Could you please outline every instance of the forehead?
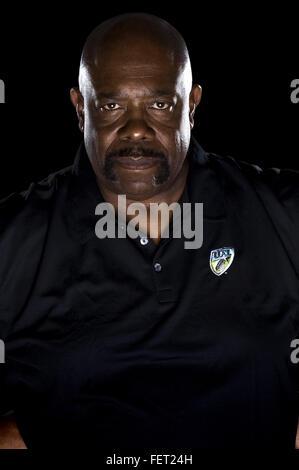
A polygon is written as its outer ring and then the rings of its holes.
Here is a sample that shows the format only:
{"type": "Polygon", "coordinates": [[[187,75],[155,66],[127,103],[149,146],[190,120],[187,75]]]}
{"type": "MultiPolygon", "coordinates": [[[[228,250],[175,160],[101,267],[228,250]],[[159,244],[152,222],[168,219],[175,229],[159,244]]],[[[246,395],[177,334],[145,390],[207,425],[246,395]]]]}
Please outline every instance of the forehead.
{"type": "Polygon", "coordinates": [[[189,86],[189,77],[187,71],[185,57],[171,44],[163,38],[152,36],[147,37],[142,34],[131,33],[124,36],[109,35],[95,45],[87,67],[80,71],[82,78],[81,84],[84,81],[90,94],[107,89],[119,94],[131,93],[143,95],[152,90],[166,90],[170,93],[183,93],[185,85],[189,86]]]}
{"type": "Polygon", "coordinates": [[[91,90],[95,93],[104,93],[112,91],[120,95],[124,95],[132,93],[136,96],[139,95],[150,94],[154,91],[163,90],[163,94],[179,93],[182,87],[181,72],[180,68],[174,66],[174,64],[164,63],[162,67],[157,64],[143,60],[138,62],[130,60],[125,63],[123,61],[119,63],[108,63],[101,67],[94,67],[88,71],[89,78],[88,80],[91,86],[91,90]]]}
{"type": "Polygon", "coordinates": [[[111,80],[115,82],[140,79],[164,80],[174,83],[180,73],[180,65],[177,55],[172,48],[157,42],[157,40],[150,41],[139,36],[135,37],[131,36],[123,41],[119,40],[107,41],[100,45],[95,54],[93,62],[89,68],[90,74],[93,80],[104,82],[111,80]]]}

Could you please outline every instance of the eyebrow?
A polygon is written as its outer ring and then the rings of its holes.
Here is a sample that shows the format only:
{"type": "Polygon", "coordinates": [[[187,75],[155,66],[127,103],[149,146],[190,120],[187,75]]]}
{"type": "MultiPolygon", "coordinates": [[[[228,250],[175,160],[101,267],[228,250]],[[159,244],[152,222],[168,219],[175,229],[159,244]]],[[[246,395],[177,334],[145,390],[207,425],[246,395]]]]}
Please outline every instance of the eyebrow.
{"type": "MultiPolygon", "coordinates": [[[[95,95],[99,98],[116,99],[122,99],[127,97],[127,95],[120,93],[116,93],[112,91],[111,92],[107,91],[100,91],[95,95]]],[[[152,91],[146,94],[146,95],[150,97],[161,96],[173,96],[177,94],[172,91],[168,90],[150,90],[152,91]]]]}

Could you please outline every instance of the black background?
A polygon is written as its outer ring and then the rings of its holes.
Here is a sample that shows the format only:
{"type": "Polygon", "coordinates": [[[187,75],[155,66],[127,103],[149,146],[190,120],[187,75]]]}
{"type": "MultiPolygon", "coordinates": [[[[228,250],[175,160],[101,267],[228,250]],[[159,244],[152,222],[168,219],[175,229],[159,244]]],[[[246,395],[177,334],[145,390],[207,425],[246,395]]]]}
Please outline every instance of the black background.
{"type": "Polygon", "coordinates": [[[131,11],[141,11],[156,14],[173,24],[184,36],[190,52],[194,82],[201,84],[203,91],[202,101],[196,113],[196,124],[194,133],[205,150],[234,157],[264,166],[290,167],[299,170],[298,147],[299,104],[292,103],[290,99],[292,79],[299,78],[298,63],[297,13],[286,5],[262,12],[260,8],[250,3],[232,7],[223,4],[221,8],[215,4],[206,5],[199,2],[195,4],[184,2],[166,6],[148,2],[115,4],[85,1],[80,4],[52,4],[18,6],[14,4],[2,8],[1,22],[0,77],[5,82],[6,104],[0,104],[0,152],[1,158],[0,197],[27,188],[30,182],[42,179],[52,172],[71,164],[82,136],[78,129],[75,111],[69,99],[69,88],[77,85],[78,69],[81,52],[85,39],[92,29],[105,19],[118,14],[131,11]]]}
{"type": "MultiPolygon", "coordinates": [[[[226,154],[264,166],[292,167],[299,170],[298,148],[299,104],[292,104],[290,98],[290,83],[295,78],[299,78],[298,61],[298,15],[291,6],[279,3],[276,8],[272,5],[262,12],[260,4],[246,3],[228,6],[226,2],[220,8],[214,1],[208,6],[202,2],[182,2],[162,7],[162,0],[156,4],[147,2],[115,4],[98,2],[31,4],[27,1],[25,7],[12,3],[1,6],[0,29],[0,78],[6,82],[6,104],[0,104],[0,197],[26,188],[31,181],[38,181],[51,172],[71,164],[82,135],[78,130],[76,116],[69,99],[69,89],[77,84],[78,68],[82,47],[87,36],[96,25],[110,16],[130,11],[142,11],[155,14],[169,21],[183,34],[188,45],[193,67],[194,80],[203,87],[203,98],[197,112],[196,126],[194,132],[202,146],[209,151],[226,154]]],[[[250,449],[245,456],[246,460],[252,453],[250,449]]]]}

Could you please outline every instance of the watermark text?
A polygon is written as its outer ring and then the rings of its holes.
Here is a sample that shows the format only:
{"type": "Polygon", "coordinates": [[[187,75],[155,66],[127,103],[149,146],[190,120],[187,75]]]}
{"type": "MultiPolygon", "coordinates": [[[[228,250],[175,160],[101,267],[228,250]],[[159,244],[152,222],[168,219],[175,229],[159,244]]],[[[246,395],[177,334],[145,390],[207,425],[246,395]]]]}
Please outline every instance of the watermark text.
{"type": "Polygon", "coordinates": [[[5,85],[4,81],[0,79],[0,104],[3,103],[5,103],[5,85]]]}
{"type": "Polygon", "coordinates": [[[293,91],[292,91],[290,96],[291,102],[295,104],[299,103],[299,79],[293,79],[290,85],[290,86],[293,91]]]}
{"type": "Polygon", "coordinates": [[[143,237],[148,234],[152,238],[159,238],[159,233],[162,239],[171,237],[169,220],[172,220],[171,228],[173,238],[185,238],[184,245],[184,249],[197,249],[201,247],[203,243],[203,203],[184,203],[180,204],[175,202],[169,205],[165,202],[159,203],[151,203],[147,206],[140,202],[132,203],[127,205],[126,199],[126,195],[118,195],[117,212],[111,203],[103,202],[98,204],[95,209],[95,214],[102,216],[97,222],[95,228],[95,233],[97,237],[101,239],[108,238],[132,238],[143,237]],[[116,218],[118,222],[118,227],[116,230],[116,218]],[[125,222],[128,217],[130,222],[125,222]]]}

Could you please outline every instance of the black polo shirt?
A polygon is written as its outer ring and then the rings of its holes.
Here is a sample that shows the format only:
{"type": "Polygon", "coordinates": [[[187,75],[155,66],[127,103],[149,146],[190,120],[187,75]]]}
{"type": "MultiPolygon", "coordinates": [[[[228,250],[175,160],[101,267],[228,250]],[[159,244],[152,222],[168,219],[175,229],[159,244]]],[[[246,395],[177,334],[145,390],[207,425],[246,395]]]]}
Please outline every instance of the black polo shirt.
{"type": "Polygon", "coordinates": [[[95,206],[104,201],[96,185],[95,178],[82,141],[73,166],[51,175],[23,192],[6,198],[1,204],[0,271],[0,336],[5,342],[6,363],[0,366],[2,374],[2,410],[14,409],[17,423],[27,447],[33,449],[88,445],[95,448],[189,449],[259,447],[294,448],[298,414],[298,366],[291,361],[291,341],[299,337],[299,278],[298,233],[299,174],[288,170],[262,170],[258,167],[205,152],[192,137],[188,156],[190,164],[187,182],[180,202],[203,202],[203,246],[198,249],[184,249],[185,238],[165,238],[157,245],[150,239],[131,238],[99,239],[94,232],[96,223],[95,206]],[[211,251],[225,247],[234,248],[234,260],[225,273],[217,276],[210,267],[211,251]]]}

